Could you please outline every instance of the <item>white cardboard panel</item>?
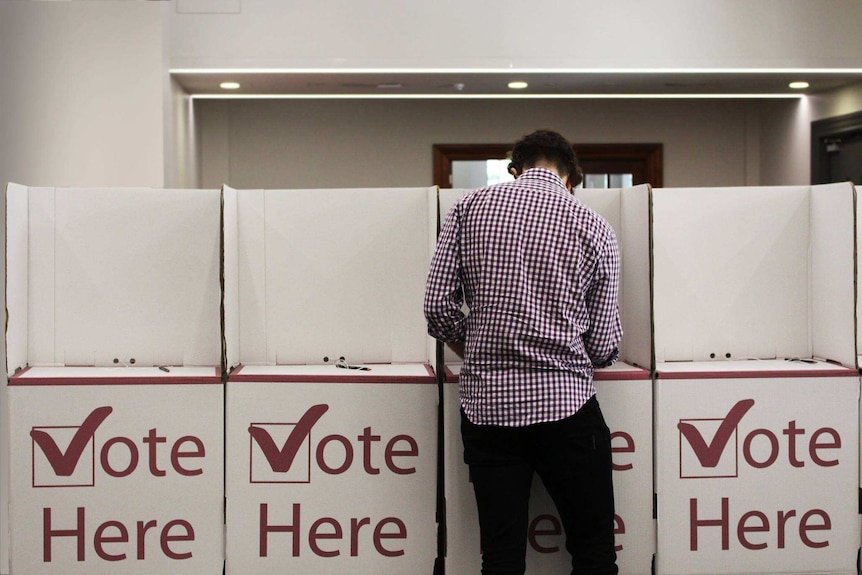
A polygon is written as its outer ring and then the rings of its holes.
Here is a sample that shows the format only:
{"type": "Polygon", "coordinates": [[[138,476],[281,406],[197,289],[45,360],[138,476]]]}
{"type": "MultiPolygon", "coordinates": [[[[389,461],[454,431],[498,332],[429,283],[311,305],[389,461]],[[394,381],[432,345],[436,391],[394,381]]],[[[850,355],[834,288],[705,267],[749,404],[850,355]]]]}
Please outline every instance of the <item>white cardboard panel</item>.
{"type": "Polygon", "coordinates": [[[723,358],[729,353],[731,358],[791,356],[810,357],[809,324],[809,269],[810,207],[808,187],[657,189],[652,191],[653,211],[654,309],[656,360],[661,361],[710,359],[711,354],[723,358]]]}
{"type": "Polygon", "coordinates": [[[345,357],[352,363],[395,363],[425,361],[428,348],[422,300],[428,265],[428,188],[404,189],[324,190],[268,190],[264,192],[266,222],[267,364],[321,363],[324,357],[345,357]]]}
{"type": "Polygon", "coordinates": [[[604,189],[588,188],[579,188],[574,191],[576,198],[607,221],[611,225],[615,232],[619,242],[622,234],[622,230],[621,226],[622,222],[621,214],[622,206],[622,189],[618,188],[608,188],[604,189]]]}
{"type": "Polygon", "coordinates": [[[855,190],[850,182],[813,186],[811,190],[811,294],[812,352],[814,356],[837,361],[848,367],[856,367],[855,316],[856,288],[855,265],[856,261],[854,228],[855,224],[855,190]]]}
{"type": "Polygon", "coordinates": [[[240,359],[239,347],[240,343],[239,272],[239,264],[238,251],[239,247],[238,234],[238,218],[237,191],[227,186],[223,186],[222,190],[223,252],[223,272],[224,292],[223,296],[224,330],[224,339],[226,354],[226,367],[228,371],[239,363],[240,359]]]}
{"type": "MultiPolygon", "coordinates": [[[[859,311],[860,293],[860,283],[858,275],[858,271],[860,267],[859,259],[862,254],[862,202],[858,201],[858,195],[860,188],[855,186],[854,189],[857,196],[857,200],[855,204],[856,222],[856,251],[857,271],[856,292],[857,310],[856,331],[857,353],[862,355],[862,318],[858,317],[860,315],[859,311]]],[[[860,359],[857,354],[857,364],[861,366],[860,359]]]]}
{"type": "Polygon", "coordinates": [[[647,184],[621,190],[621,237],[622,267],[620,306],[624,329],[622,345],[623,360],[648,370],[652,368],[654,362],[652,312],[653,297],[650,234],[650,201],[651,189],[647,184]]]}
{"type": "MultiPolygon", "coordinates": [[[[17,365],[22,365],[26,361],[27,347],[27,318],[26,314],[27,286],[26,270],[27,252],[27,226],[28,190],[25,186],[9,183],[6,189],[6,234],[4,251],[6,276],[6,298],[7,322],[5,334],[6,342],[5,367],[7,374],[11,374],[17,365]],[[15,302],[12,307],[18,311],[13,319],[9,317],[10,301],[15,302]]],[[[0,573],[9,573],[9,494],[10,460],[8,429],[9,418],[8,399],[8,389],[4,383],[0,396],[0,429],[4,430],[0,438],[0,475],[3,479],[0,483],[0,573]]]]}
{"type": "MultiPolygon", "coordinates": [[[[153,385],[202,384],[215,385],[220,384],[220,377],[215,366],[170,366],[150,367],[82,366],[70,367],[59,366],[55,367],[33,367],[16,375],[15,386],[71,385],[99,385],[106,389],[110,386],[133,385],[153,385]]],[[[110,399],[110,391],[103,397],[110,399]]],[[[170,389],[168,386],[160,389],[170,389]]]]}
{"type": "Polygon", "coordinates": [[[658,575],[831,573],[854,574],[860,537],[858,506],[858,463],[859,381],[857,377],[827,377],[733,378],[731,373],[724,379],[658,379],[656,398],[656,462],[658,505],[657,571],[658,575]],[[689,427],[684,434],[681,425],[689,427]]]}
{"type": "MultiPolygon", "coordinates": [[[[195,575],[221,575],[224,554],[223,495],[224,452],[223,391],[221,384],[199,385],[170,384],[159,387],[157,394],[148,385],[76,385],[72,375],[68,385],[10,386],[12,462],[17,471],[12,477],[12,573],[71,575],[169,573],[195,575]],[[56,471],[61,461],[48,455],[30,435],[35,428],[44,430],[74,465],[68,476],[56,471]],[[79,454],[68,443],[73,433],[84,432],[90,435],[79,454]],[[97,423],[91,416],[109,407],[109,414],[97,423]],[[75,533],[44,537],[48,529],[75,533]],[[50,544],[51,561],[45,561],[45,549],[50,544]],[[50,526],[45,523],[45,509],[50,510],[50,526]],[[78,542],[84,559],[78,559],[78,542]],[[173,449],[181,456],[172,459],[173,449]]],[[[52,368],[73,371],[78,368],[52,368]]]]}
{"type": "Polygon", "coordinates": [[[267,363],[266,350],[266,253],[265,230],[266,222],[263,190],[238,190],[236,194],[237,204],[237,229],[236,233],[239,307],[239,361],[246,364],[263,364],[267,363]]]}
{"type": "MultiPolygon", "coordinates": [[[[28,349],[28,293],[27,276],[29,188],[11,183],[6,187],[6,225],[5,252],[6,288],[5,301],[7,320],[5,333],[6,343],[5,372],[10,375],[19,367],[26,365],[28,349]]],[[[10,542],[9,507],[10,447],[8,430],[10,412],[8,405],[9,393],[4,381],[0,406],[0,478],[0,561],[0,572],[9,574],[9,552],[10,542]]]]}
{"type": "Polygon", "coordinates": [[[6,197],[6,286],[5,303],[7,312],[6,341],[6,371],[9,376],[18,368],[26,366],[28,355],[28,229],[29,188],[11,183],[7,186],[6,197]]]}
{"type": "MultiPolygon", "coordinates": [[[[859,369],[862,364],[862,356],[857,355],[859,348],[862,343],[862,334],[859,333],[862,328],[862,322],[859,317],[859,307],[860,303],[859,292],[859,258],[861,253],[860,246],[862,243],[862,226],[860,220],[860,213],[862,213],[858,196],[859,188],[854,185],[854,212],[856,217],[855,226],[855,243],[854,247],[855,251],[856,271],[855,283],[856,297],[856,311],[855,315],[856,327],[856,345],[857,351],[856,364],[859,369]]],[[[856,404],[859,412],[858,428],[860,432],[859,453],[860,470],[859,477],[860,493],[862,493],[862,397],[860,397],[860,403],[856,404]]],[[[860,534],[860,542],[862,542],[862,534],[860,534]]]]}
{"type": "MultiPolygon", "coordinates": [[[[220,361],[220,192],[216,190],[88,189],[57,189],[55,224],[56,258],[56,322],[54,363],[68,365],[110,365],[115,358],[141,365],[218,365],[220,361]]],[[[31,307],[42,305],[39,299],[31,301],[31,307]]]]}
{"type": "MultiPolygon", "coordinates": [[[[447,539],[446,543],[447,553],[446,560],[447,572],[479,573],[481,568],[481,548],[475,498],[469,479],[469,471],[463,460],[463,444],[460,432],[460,407],[458,382],[446,382],[443,389],[443,461],[446,510],[447,539]]],[[[451,368],[453,364],[447,363],[447,368],[451,368]]]]}
{"type": "Polygon", "coordinates": [[[305,367],[313,382],[279,383],[267,381],[266,369],[243,369],[243,375],[261,374],[261,381],[227,382],[227,456],[232,463],[227,469],[227,574],[236,575],[351,573],[431,573],[436,553],[436,523],[435,518],[437,387],[434,383],[375,383],[376,373],[428,376],[424,366],[414,366],[381,366],[380,371],[358,372],[366,382],[340,383],[318,379],[323,372],[343,372],[331,366],[276,366],[270,374],[301,373],[305,367]],[[254,427],[270,435],[280,447],[301,420],[308,423],[307,435],[297,449],[299,455],[283,469],[278,469],[249,430],[254,427]],[[260,528],[264,516],[263,526],[296,525],[300,531],[293,533],[260,528]],[[337,530],[341,536],[321,537],[337,530]]]}
{"type": "Polygon", "coordinates": [[[431,349],[422,306],[425,286],[434,240],[431,218],[437,209],[432,210],[431,197],[436,196],[436,186],[406,192],[398,199],[405,204],[383,225],[393,227],[395,232],[390,241],[397,243],[389,248],[389,254],[395,246],[395,262],[385,265],[391,281],[402,284],[403,294],[395,287],[389,311],[391,360],[397,363],[431,361],[435,355],[427,355],[431,349]],[[417,196],[408,201],[406,194],[417,196]],[[401,237],[407,241],[402,245],[401,237]]]}
{"type": "Polygon", "coordinates": [[[805,377],[815,377],[811,372],[820,372],[827,376],[831,376],[831,371],[839,375],[846,373],[849,368],[823,360],[816,360],[797,361],[785,358],[761,360],[754,359],[744,360],[702,361],[688,362],[665,362],[657,364],[656,369],[662,374],[669,374],[674,380],[684,376],[699,379],[708,379],[717,375],[721,378],[727,378],[740,377],[740,373],[754,374],[763,379],[773,376],[790,377],[796,372],[808,372],[805,377]]]}
{"type": "MultiPolygon", "coordinates": [[[[27,311],[22,311],[28,315],[28,347],[27,362],[31,365],[54,365],[58,363],[55,357],[55,263],[55,188],[29,188],[28,227],[28,290],[27,311]]],[[[10,315],[16,311],[10,310],[10,315]]]]}
{"type": "Polygon", "coordinates": [[[652,362],[649,220],[649,200],[650,188],[647,184],[631,188],[619,189],[576,189],[576,197],[607,221],[615,231],[621,255],[621,271],[619,301],[621,319],[623,323],[624,335],[621,345],[621,356],[623,360],[649,370],[652,362]]]}
{"type": "Polygon", "coordinates": [[[347,370],[331,364],[259,366],[243,365],[240,371],[234,373],[233,378],[241,377],[244,383],[249,381],[258,382],[320,382],[339,385],[354,384],[369,384],[393,383],[405,385],[420,381],[419,385],[432,383],[435,377],[429,373],[430,364],[360,364],[368,370],[347,370]]]}

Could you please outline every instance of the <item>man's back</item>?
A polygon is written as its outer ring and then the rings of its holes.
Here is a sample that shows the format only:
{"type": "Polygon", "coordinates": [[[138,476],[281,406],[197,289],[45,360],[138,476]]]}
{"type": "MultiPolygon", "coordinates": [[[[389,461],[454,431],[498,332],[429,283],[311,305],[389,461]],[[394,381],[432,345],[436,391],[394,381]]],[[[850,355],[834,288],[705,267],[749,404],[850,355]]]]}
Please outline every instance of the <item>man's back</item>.
{"type": "MultiPolygon", "coordinates": [[[[429,281],[430,287],[437,271],[456,269],[469,311],[463,326],[467,347],[461,375],[463,408],[473,421],[509,425],[524,425],[563,418],[573,413],[594,394],[591,375],[594,363],[611,361],[620,335],[616,298],[619,257],[611,226],[570,195],[557,175],[548,170],[534,169],[525,171],[516,181],[473,191],[456,204],[446,221],[439,244],[452,243],[455,262],[435,261],[429,281]]],[[[438,259],[446,260],[446,251],[438,249],[438,259]]]]}

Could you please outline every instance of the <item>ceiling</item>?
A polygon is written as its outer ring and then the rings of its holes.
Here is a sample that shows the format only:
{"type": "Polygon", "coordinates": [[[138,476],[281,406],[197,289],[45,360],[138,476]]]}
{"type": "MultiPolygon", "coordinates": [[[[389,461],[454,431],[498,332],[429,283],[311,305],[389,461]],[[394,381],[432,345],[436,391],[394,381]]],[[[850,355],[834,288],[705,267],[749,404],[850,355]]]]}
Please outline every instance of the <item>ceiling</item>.
{"type": "Polygon", "coordinates": [[[826,91],[862,81],[862,70],[844,70],[688,71],[684,70],[630,71],[449,71],[375,70],[363,71],[339,70],[172,70],[172,75],[187,92],[197,97],[351,97],[550,97],[628,97],[632,96],[671,97],[712,95],[789,97],[826,91]],[[791,81],[809,81],[810,87],[804,90],[793,90],[787,86],[791,81]],[[506,85],[513,80],[526,81],[530,86],[521,90],[512,90],[506,85]],[[238,82],[242,87],[229,91],[218,87],[224,81],[238,82]]]}

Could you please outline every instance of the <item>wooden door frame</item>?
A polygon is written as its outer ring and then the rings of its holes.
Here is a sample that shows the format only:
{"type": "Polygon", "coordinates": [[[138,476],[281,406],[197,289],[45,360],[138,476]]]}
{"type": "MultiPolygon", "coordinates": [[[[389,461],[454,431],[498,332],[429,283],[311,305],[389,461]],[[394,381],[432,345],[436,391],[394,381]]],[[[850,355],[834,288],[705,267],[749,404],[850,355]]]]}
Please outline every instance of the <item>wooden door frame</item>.
{"type": "MultiPolygon", "coordinates": [[[[649,143],[645,144],[573,144],[573,148],[580,161],[628,161],[641,162],[645,165],[646,181],[654,187],[663,187],[663,145],[659,143],[649,143]]],[[[433,182],[440,187],[446,188],[451,187],[452,161],[470,161],[507,158],[512,148],[512,144],[434,144],[432,148],[433,158],[433,182]]]]}

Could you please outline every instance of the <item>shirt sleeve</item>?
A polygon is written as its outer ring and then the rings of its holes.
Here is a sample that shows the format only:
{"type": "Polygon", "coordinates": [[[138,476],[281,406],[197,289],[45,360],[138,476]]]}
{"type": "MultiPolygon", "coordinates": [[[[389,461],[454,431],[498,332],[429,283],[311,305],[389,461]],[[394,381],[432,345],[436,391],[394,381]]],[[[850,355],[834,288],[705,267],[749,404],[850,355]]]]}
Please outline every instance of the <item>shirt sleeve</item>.
{"type": "Polygon", "coordinates": [[[424,311],[428,326],[428,333],[434,338],[447,342],[462,342],[465,338],[465,316],[461,309],[463,301],[463,295],[459,241],[459,212],[457,204],[449,213],[443,225],[432,260],[426,286],[424,302],[424,311]]]}
{"type": "Polygon", "coordinates": [[[596,273],[586,295],[586,303],[590,318],[590,329],[583,336],[585,348],[594,367],[599,368],[608,367],[617,361],[619,357],[618,345],[623,335],[620,319],[618,301],[620,266],[620,255],[618,245],[614,235],[611,230],[603,250],[598,259],[596,273]]]}

